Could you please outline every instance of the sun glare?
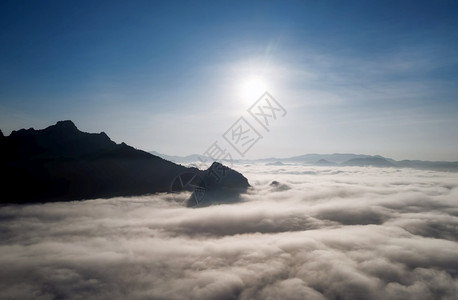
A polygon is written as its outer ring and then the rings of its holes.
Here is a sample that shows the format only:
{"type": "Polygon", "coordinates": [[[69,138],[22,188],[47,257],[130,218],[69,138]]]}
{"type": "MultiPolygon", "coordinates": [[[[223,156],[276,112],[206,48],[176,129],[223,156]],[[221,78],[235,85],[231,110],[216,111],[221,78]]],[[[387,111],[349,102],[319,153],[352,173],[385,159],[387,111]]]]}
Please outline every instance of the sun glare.
{"type": "Polygon", "coordinates": [[[243,82],[242,89],[242,96],[245,101],[254,101],[258,99],[267,89],[267,87],[265,82],[262,78],[255,76],[253,76],[248,78],[243,82]]]}

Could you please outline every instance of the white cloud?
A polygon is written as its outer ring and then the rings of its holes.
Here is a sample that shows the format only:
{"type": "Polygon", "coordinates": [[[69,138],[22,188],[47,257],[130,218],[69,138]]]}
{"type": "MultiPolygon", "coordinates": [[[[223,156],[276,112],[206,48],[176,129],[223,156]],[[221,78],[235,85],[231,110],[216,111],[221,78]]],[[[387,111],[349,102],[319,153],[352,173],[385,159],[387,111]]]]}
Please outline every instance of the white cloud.
{"type": "Polygon", "coordinates": [[[301,166],[258,166],[237,166],[248,177],[254,188],[240,203],[195,209],[184,208],[177,199],[164,195],[23,206],[4,206],[0,210],[0,298],[69,299],[109,299],[118,298],[141,299],[393,299],[427,299],[434,298],[453,299],[458,291],[458,203],[458,174],[402,169],[305,167],[301,166]],[[274,179],[289,188],[280,188],[269,185],[274,179]]]}

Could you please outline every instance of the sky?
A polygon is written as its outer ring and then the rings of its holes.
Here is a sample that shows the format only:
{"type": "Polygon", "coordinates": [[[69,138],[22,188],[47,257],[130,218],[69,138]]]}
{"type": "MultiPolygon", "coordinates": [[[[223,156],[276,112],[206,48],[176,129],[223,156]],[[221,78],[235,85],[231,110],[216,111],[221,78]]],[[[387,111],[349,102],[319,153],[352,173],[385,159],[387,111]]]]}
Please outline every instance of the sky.
{"type": "Polygon", "coordinates": [[[235,157],[242,157],[223,136],[242,116],[260,137],[243,155],[247,158],[285,157],[311,153],[362,153],[400,159],[413,159],[458,161],[458,4],[453,1],[59,1],[0,1],[0,128],[5,135],[21,128],[44,128],[61,120],[71,119],[84,132],[106,132],[116,143],[124,142],[140,149],[174,155],[203,154],[216,142],[235,157]],[[284,110],[271,120],[267,129],[247,111],[267,91],[284,110]]]}

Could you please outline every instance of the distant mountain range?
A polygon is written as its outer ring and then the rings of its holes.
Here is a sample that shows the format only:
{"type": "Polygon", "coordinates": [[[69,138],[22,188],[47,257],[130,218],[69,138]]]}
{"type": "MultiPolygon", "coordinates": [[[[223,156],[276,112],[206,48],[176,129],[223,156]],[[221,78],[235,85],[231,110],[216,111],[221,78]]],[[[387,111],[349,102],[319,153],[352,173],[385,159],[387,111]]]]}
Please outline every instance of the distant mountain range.
{"type": "Polygon", "coordinates": [[[249,186],[247,179],[241,174],[218,163],[214,163],[207,171],[185,167],[124,144],[116,144],[103,132],[98,134],[81,132],[72,121],[60,121],[44,130],[26,129],[14,131],[6,138],[0,130],[0,166],[5,178],[0,181],[0,189],[2,193],[1,203],[20,203],[61,201],[141,195],[164,192],[193,191],[193,187],[201,187],[206,196],[194,199],[190,198],[188,202],[189,206],[210,204],[213,199],[220,198],[235,199],[241,193],[246,191],[249,186]],[[193,183],[187,182],[186,178],[193,178],[193,183]]]}
{"type": "Polygon", "coordinates": [[[202,160],[207,161],[211,159],[205,156],[194,154],[186,156],[175,156],[163,154],[155,151],[151,151],[148,153],[154,154],[152,155],[158,156],[166,160],[181,164],[186,164],[195,162],[199,161],[199,157],[202,160]]]}
{"type": "MultiPolygon", "coordinates": [[[[273,157],[269,158],[249,160],[238,160],[235,162],[244,164],[251,163],[263,163],[270,166],[278,165],[279,166],[287,164],[300,164],[314,166],[361,166],[384,167],[409,168],[434,170],[441,171],[447,171],[458,172],[458,162],[434,161],[406,160],[398,161],[378,155],[373,156],[363,154],[341,153],[335,153],[333,154],[308,154],[286,158],[277,158],[273,157]]],[[[192,163],[197,161],[199,157],[204,158],[196,154],[184,157],[176,156],[167,156],[157,152],[153,152],[157,155],[164,158],[166,157],[175,162],[186,163],[192,163]]]]}

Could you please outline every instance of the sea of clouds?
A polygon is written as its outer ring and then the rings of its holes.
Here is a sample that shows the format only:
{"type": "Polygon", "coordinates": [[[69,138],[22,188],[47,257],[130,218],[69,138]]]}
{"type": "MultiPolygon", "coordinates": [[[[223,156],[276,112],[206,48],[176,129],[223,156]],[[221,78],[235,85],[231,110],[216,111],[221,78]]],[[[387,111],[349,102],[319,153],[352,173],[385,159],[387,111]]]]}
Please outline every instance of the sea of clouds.
{"type": "Polygon", "coordinates": [[[246,176],[253,187],[240,203],[199,208],[186,208],[183,203],[189,195],[156,195],[140,197],[104,199],[77,202],[36,205],[14,205],[0,207],[0,299],[455,299],[458,292],[458,173],[386,168],[240,165],[235,168],[246,176]]]}

